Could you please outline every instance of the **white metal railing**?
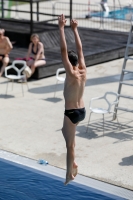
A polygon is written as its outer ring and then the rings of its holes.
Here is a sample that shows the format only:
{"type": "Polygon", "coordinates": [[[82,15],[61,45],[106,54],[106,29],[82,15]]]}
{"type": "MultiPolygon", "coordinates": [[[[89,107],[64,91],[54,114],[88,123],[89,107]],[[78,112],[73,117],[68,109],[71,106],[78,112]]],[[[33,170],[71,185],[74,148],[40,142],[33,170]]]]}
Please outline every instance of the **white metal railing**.
{"type": "MultiPolygon", "coordinates": [[[[121,10],[122,13],[123,7],[119,6],[118,8],[115,4],[115,6],[109,6],[109,10],[107,13],[103,12],[102,8],[100,3],[96,4],[90,4],[89,5],[88,0],[82,2],[84,3],[75,3],[73,0],[72,9],[72,16],[70,16],[70,2],[69,0],[63,1],[64,0],[59,1],[55,1],[51,0],[49,1],[40,2],[39,6],[39,10],[37,13],[37,5],[35,2],[33,5],[33,13],[32,11],[34,21],[47,21],[50,23],[56,24],[58,23],[57,16],[63,13],[67,16],[68,20],[68,22],[71,17],[78,19],[78,23],[80,27],[92,28],[99,29],[111,30],[120,31],[125,31],[125,32],[129,31],[130,27],[130,12],[126,17],[129,19],[125,20],[121,20],[115,16],[115,11],[121,10]],[[110,18],[109,16],[108,18],[109,11],[114,12],[114,17],[110,18]]],[[[4,14],[9,11],[11,14],[10,13],[11,18],[16,18],[20,19],[29,20],[30,18],[30,5],[28,4],[24,4],[18,5],[17,1],[15,5],[10,9],[12,10],[6,9],[4,10],[4,14]]],[[[133,7],[130,6],[130,7],[133,13],[133,7]]],[[[6,0],[4,0],[4,7],[5,9],[5,4],[6,0]]]]}
{"type": "MultiPolygon", "coordinates": [[[[123,12],[123,8],[120,3],[119,6],[114,5],[110,6],[109,5],[109,9],[107,12],[103,12],[102,7],[100,3],[96,4],[80,3],[74,3],[73,1],[72,10],[72,18],[74,18],[78,19],[78,22],[79,26],[83,27],[101,29],[117,31],[128,32],[130,28],[130,13],[126,15],[126,19],[121,19],[117,18],[117,14],[115,17],[115,15],[117,11],[121,11],[121,15],[123,12]],[[112,12],[114,12],[114,16],[110,17],[107,16],[112,12]]],[[[69,2],[58,1],[54,3],[53,2],[52,13],[55,14],[60,14],[65,13],[63,14],[68,15],[69,13],[69,2]]],[[[53,23],[57,23],[57,20],[56,22],[53,23]]]]}

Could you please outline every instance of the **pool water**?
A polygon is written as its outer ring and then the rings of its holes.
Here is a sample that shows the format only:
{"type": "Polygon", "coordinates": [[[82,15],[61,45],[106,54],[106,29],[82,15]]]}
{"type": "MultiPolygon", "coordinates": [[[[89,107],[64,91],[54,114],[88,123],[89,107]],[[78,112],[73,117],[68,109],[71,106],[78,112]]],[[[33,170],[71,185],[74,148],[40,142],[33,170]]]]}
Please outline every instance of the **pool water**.
{"type": "Polygon", "coordinates": [[[123,200],[126,198],[122,198],[93,188],[74,182],[70,182],[72,183],[64,187],[63,181],[64,183],[64,179],[35,169],[11,162],[0,159],[0,200],[85,200],[83,199],[90,200],[123,200]]]}
{"type": "Polygon", "coordinates": [[[130,20],[131,18],[132,13],[133,15],[133,8],[129,7],[125,7],[120,9],[119,10],[111,11],[107,14],[105,16],[105,12],[92,13],[92,15],[90,16],[95,17],[103,17],[115,19],[113,18],[117,19],[122,20],[130,20]]]}

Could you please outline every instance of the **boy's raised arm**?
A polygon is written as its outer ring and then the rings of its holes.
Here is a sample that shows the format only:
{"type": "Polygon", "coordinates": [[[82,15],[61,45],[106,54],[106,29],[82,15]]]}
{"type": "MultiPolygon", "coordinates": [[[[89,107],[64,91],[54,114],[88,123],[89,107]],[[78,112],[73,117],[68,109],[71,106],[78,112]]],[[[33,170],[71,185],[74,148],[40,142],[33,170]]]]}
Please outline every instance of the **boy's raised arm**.
{"type": "Polygon", "coordinates": [[[62,59],[63,64],[67,72],[71,72],[72,68],[71,64],[70,63],[68,58],[67,47],[66,40],[65,36],[64,29],[66,22],[65,16],[63,14],[59,16],[58,19],[59,30],[60,36],[60,47],[62,59]]]}
{"type": "Polygon", "coordinates": [[[76,46],[78,57],[79,67],[86,68],[85,61],[84,62],[84,57],[83,53],[81,40],[79,35],[78,30],[77,28],[78,24],[77,20],[73,19],[72,21],[71,19],[71,27],[73,31],[75,39],[76,46]]]}

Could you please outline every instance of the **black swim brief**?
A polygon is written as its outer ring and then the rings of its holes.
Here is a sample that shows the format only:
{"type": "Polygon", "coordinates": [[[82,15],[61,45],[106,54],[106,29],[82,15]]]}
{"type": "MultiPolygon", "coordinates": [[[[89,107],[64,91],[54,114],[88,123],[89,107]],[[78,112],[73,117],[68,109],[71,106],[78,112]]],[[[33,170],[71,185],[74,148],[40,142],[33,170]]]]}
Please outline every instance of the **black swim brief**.
{"type": "Polygon", "coordinates": [[[76,124],[81,121],[84,120],[85,116],[86,116],[86,112],[85,108],[81,108],[79,109],[75,109],[65,110],[64,114],[70,119],[73,124],[76,124]]]}

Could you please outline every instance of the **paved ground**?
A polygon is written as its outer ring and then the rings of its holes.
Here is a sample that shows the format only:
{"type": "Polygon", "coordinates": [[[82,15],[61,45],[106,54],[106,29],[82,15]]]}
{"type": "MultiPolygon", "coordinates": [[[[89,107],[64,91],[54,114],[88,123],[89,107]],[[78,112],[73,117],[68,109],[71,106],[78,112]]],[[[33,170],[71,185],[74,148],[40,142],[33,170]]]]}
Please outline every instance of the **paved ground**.
{"type": "MultiPolygon", "coordinates": [[[[58,83],[56,97],[54,98],[55,85],[56,79],[52,77],[35,81],[34,80],[29,82],[29,91],[27,91],[26,85],[24,85],[25,97],[22,96],[21,87],[21,83],[15,83],[13,91],[11,89],[11,82],[9,85],[9,90],[6,98],[5,95],[7,79],[2,77],[0,80],[1,89],[0,96],[1,101],[0,114],[1,123],[0,130],[0,149],[15,153],[23,156],[37,160],[41,158],[48,160],[49,164],[61,168],[65,169],[65,160],[66,152],[65,143],[61,132],[64,108],[64,103],[62,91],[63,89],[63,83],[58,83]]],[[[76,160],[79,165],[79,173],[84,175],[90,177],[127,188],[133,190],[133,119],[133,113],[118,112],[118,118],[121,124],[123,125],[121,130],[118,129],[117,121],[112,121],[112,115],[106,115],[105,128],[105,135],[103,138],[102,125],[102,116],[94,114],[92,116],[88,132],[86,134],[86,127],[89,115],[89,102],[92,97],[103,95],[106,91],[113,91],[117,92],[119,80],[123,59],[121,59],[87,68],[87,79],[84,98],[87,111],[87,115],[84,121],[77,126],[76,139],[76,160]]],[[[132,108],[133,104],[133,101],[124,99],[120,103],[124,107],[132,108]]],[[[126,86],[122,88],[124,93],[131,95],[132,91],[130,86],[126,86]]],[[[125,75],[127,80],[133,82],[133,76],[125,75]]],[[[132,62],[130,61],[127,68],[132,69],[132,62]]],[[[101,101],[98,106],[104,105],[101,101]]]]}

